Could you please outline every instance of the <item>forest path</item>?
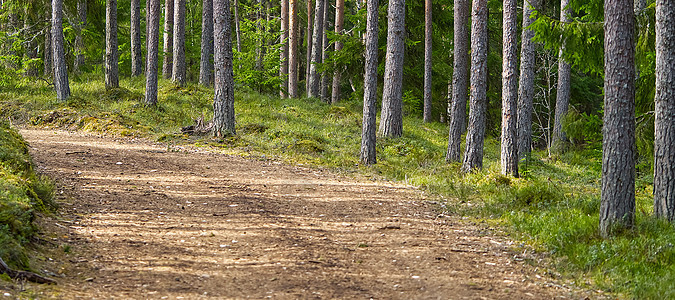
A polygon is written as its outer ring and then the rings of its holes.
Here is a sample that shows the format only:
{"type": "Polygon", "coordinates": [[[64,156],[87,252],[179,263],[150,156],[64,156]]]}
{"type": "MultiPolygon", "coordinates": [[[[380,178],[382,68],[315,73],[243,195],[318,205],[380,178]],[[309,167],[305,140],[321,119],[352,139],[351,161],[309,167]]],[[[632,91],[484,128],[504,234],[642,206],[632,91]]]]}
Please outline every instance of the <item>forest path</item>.
{"type": "Polygon", "coordinates": [[[30,144],[37,166],[59,182],[57,193],[64,195],[57,229],[61,230],[59,241],[70,245],[72,250],[64,255],[68,261],[55,263],[53,272],[63,273],[58,285],[44,288],[40,297],[146,299],[244,298],[451,299],[549,299],[570,297],[570,291],[547,281],[546,276],[539,276],[523,258],[509,250],[511,242],[495,235],[484,226],[468,225],[453,216],[445,216],[437,211],[438,205],[425,200],[419,191],[399,184],[344,178],[326,171],[286,165],[273,161],[251,160],[203,151],[167,151],[167,147],[140,140],[117,139],[64,131],[26,129],[20,131],[30,144]]]}

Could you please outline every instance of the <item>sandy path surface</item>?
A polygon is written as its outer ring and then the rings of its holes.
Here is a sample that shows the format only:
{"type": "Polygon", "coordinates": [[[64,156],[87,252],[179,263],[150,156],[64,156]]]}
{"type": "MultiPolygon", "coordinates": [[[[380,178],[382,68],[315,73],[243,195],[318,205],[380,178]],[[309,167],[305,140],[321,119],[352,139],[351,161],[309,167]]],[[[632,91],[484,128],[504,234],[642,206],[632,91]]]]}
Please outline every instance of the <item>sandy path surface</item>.
{"type": "Polygon", "coordinates": [[[22,130],[40,170],[58,180],[62,216],[55,222],[62,232],[58,239],[68,244],[67,261],[51,266],[59,285],[41,288],[40,298],[169,299],[227,298],[332,299],[547,299],[572,297],[570,291],[537,274],[521,255],[512,252],[511,242],[494,234],[484,226],[468,225],[456,217],[441,215],[435,203],[425,200],[420,192],[402,185],[341,177],[325,171],[205,152],[167,151],[167,147],[143,141],[120,140],[64,131],[42,130],[22,130]]]}

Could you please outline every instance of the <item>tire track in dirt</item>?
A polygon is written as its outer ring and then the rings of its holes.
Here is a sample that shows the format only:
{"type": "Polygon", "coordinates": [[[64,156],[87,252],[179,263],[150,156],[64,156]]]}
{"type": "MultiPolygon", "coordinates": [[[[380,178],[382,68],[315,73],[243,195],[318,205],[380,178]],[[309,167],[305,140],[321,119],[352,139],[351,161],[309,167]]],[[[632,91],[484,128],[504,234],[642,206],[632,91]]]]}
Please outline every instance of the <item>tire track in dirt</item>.
{"type": "Polygon", "coordinates": [[[397,184],[344,178],[325,171],[285,165],[277,162],[252,160],[201,151],[192,153],[167,151],[167,147],[137,140],[122,140],[64,131],[27,129],[20,131],[29,143],[39,169],[58,180],[62,215],[56,222],[64,240],[73,245],[67,261],[58,265],[59,285],[41,288],[42,298],[192,299],[198,298],[361,299],[548,299],[573,297],[570,290],[539,275],[518,254],[511,251],[511,242],[478,225],[469,225],[455,217],[439,214],[437,205],[424,199],[419,191],[397,184]]]}

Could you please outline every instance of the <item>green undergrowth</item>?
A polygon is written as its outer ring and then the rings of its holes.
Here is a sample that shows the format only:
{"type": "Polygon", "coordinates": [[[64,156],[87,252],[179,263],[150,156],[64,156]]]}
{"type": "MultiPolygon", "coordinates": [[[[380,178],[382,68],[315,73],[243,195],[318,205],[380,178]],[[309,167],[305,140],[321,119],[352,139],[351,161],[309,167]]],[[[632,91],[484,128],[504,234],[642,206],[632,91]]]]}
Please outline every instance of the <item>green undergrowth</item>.
{"type": "Polygon", "coordinates": [[[26,248],[36,233],[37,228],[33,222],[37,212],[48,212],[53,207],[52,200],[54,187],[50,179],[36,173],[26,144],[20,135],[5,122],[0,122],[0,252],[0,256],[12,267],[24,269],[29,268],[29,261],[26,248]]]}
{"type": "Polygon", "coordinates": [[[486,139],[483,171],[462,175],[459,163],[446,163],[447,126],[439,123],[424,123],[417,117],[405,116],[403,137],[395,139],[379,138],[377,142],[378,164],[365,167],[358,162],[360,143],[362,106],[360,102],[348,101],[332,106],[313,99],[281,99],[251,92],[240,86],[235,96],[236,124],[237,135],[220,139],[205,137],[189,137],[180,133],[180,127],[192,124],[196,118],[211,119],[213,90],[193,85],[179,89],[166,81],[160,80],[159,107],[149,108],[142,103],[144,83],[142,78],[122,80],[120,89],[105,91],[102,76],[83,75],[72,82],[73,98],[66,103],[57,103],[47,87],[36,86],[19,90],[0,92],[0,104],[5,117],[35,125],[78,129],[126,136],[143,136],[172,145],[188,144],[261,159],[274,158],[297,164],[325,167],[344,172],[356,172],[374,178],[402,181],[421,188],[436,196],[448,211],[495,224],[540,252],[549,254],[555,267],[564,277],[584,287],[605,290],[627,298],[654,299],[675,298],[675,228],[652,217],[650,170],[641,170],[638,176],[637,199],[637,220],[634,228],[610,239],[602,239],[597,232],[600,196],[601,151],[594,149],[572,149],[565,154],[549,157],[543,152],[535,152],[520,164],[520,178],[499,175],[499,139],[491,136],[486,139]]]}

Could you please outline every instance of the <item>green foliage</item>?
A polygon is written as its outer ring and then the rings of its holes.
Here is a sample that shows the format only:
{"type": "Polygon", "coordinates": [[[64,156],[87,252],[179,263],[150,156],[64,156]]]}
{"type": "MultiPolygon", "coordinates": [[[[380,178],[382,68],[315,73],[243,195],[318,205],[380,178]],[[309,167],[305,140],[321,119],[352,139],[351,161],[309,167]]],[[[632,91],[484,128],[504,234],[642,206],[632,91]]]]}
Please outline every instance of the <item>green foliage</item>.
{"type": "Polygon", "coordinates": [[[28,268],[28,259],[24,248],[37,229],[33,223],[36,211],[46,212],[52,205],[53,185],[49,179],[35,173],[31,159],[28,153],[28,148],[20,135],[5,122],[0,122],[0,244],[4,246],[0,248],[0,256],[9,264],[16,267],[28,268]]]}
{"type": "Polygon", "coordinates": [[[600,149],[602,141],[602,129],[603,121],[600,116],[583,112],[581,113],[574,108],[571,108],[563,121],[563,129],[567,136],[573,144],[580,145],[588,144],[593,148],[600,149]]]}

